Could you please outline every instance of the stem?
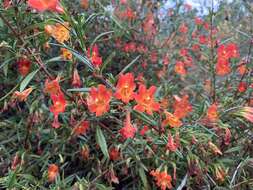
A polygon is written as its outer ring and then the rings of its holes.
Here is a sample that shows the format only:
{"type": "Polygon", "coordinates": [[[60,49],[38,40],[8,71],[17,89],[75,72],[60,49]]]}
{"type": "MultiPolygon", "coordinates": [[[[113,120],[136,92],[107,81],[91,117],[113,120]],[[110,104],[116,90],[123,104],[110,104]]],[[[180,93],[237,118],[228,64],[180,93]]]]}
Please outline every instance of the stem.
{"type": "Polygon", "coordinates": [[[217,102],[216,101],[216,75],[215,71],[214,56],[214,52],[213,35],[213,18],[214,14],[213,9],[213,0],[212,0],[211,5],[211,10],[210,27],[211,28],[210,35],[211,47],[210,52],[211,56],[210,54],[210,69],[212,73],[212,91],[211,91],[213,103],[217,102]]]}
{"type": "MultiPolygon", "coordinates": [[[[42,61],[40,57],[35,56],[32,50],[28,47],[24,48],[27,50],[29,54],[31,54],[34,58],[36,62],[39,66],[45,73],[50,79],[53,79],[52,75],[51,75],[45,67],[45,66],[42,61]]],[[[0,17],[7,26],[12,32],[17,39],[24,44],[25,44],[25,42],[23,38],[21,38],[21,37],[11,25],[8,20],[4,17],[2,13],[0,13],[0,17]]]]}

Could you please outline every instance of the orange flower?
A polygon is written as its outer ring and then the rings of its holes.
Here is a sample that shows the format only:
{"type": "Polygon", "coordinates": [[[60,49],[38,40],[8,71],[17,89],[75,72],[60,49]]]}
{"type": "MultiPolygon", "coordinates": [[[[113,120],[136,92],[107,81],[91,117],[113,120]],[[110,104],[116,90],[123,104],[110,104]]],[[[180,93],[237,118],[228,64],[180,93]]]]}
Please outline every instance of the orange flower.
{"type": "Polygon", "coordinates": [[[72,60],[72,54],[69,50],[65,48],[61,48],[60,50],[61,52],[61,56],[63,60],[72,60]]]}
{"type": "Polygon", "coordinates": [[[175,102],[173,106],[174,108],[174,115],[180,119],[186,117],[189,113],[190,112],[192,111],[192,107],[189,102],[188,97],[188,95],[185,95],[181,98],[177,96],[174,96],[175,100],[175,102]]]}
{"type": "Polygon", "coordinates": [[[13,95],[14,96],[12,97],[17,99],[21,102],[26,101],[27,98],[32,91],[34,89],[32,88],[31,87],[21,92],[15,91],[13,95]]]}
{"type": "Polygon", "coordinates": [[[67,22],[63,22],[65,23],[57,23],[54,25],[46,25],[45,28],[45,32],[49,35],[56,39],[56,41],[60,43],[64,43],[64,42],[69,40],[70,36],[69,29],[69,23],[67,22]]]}
{"type": "Polygon", "coordinates": [[[168,189],[172,189],[172,185],[171,183],[172,179],[170,175],[168,175],[166,171],[161,172],[158,170],[154,171],[153,169],[150,173],[150,175],[151,175],[155,178],[156,184],[157,186],[161,188],[161,190],[166,190],[168,187],[168,189]]]}
{"type": "Polygon", "coordinates": [[[58,93],[60,94],[51,94],[51,98],[53,102],[53,104],[50,108],[50,111],[55,115],[59,115],[59,113],[63,113],[65,110],[66,105],[66,101],[64,97],[64,94],[62,93],[58,93]]]}
{"type": "Polygon", "coordinates": [[[137,103],[137,105],[133,109],[141,112],[145,112],[151,115],[153,114],[153,111],[157,111],[161,108],[160,107],[159,103],[155,102],[154,98],[154,94],[156,90],[156,87],[154,86],[152,86],[148,89],[146,89],[146,86],[142,84],[140,84],[138,94],[135,94],[134,97],[137,103]]]}
{"type": "Polygon", "coordinates": [[[25,76],[29,73],[31,65],[31,63],[28,59],[22,58],[21,59],[17,61],[18,69],[19,73],[23,76],[25,76]]]}
{"type": "Polygon", "coordinates": [[[207,118],[212,122],[217,122],[217,121],[219,118],[217,110],[218,108],[216,103],[213,104],[208,108],[207,113],[207,118]]]}
{"type": "Polygon", "coordinates": [[[134,77],[132,73],[127,73],[126,75],[122,74],[119,78],[116,88],[116,90],[115,95],[114,93],[115,98],[122,100],[125,103],[127,103],[134,98],[134,91],[136,87],[135,83],[134,82],[134,77]]]}
{"type": "Polygon", "coordinates": [[[51,94],[51,98],[53,102],[53,104],[50,108],[50,113],[51,111],[54,115],[54,122],[52,123],[52,127],[55,128],[59,128],[60,126],[58,119],[58,116],[59,114],[64,112],[65,110],[66,105],[66,101],[64,97],[64,95],[61,91],[59,94],[51,94]]]}
{"type": "Polygon", "coordinates": [[[48,78],[45,83],[44,93],[55,94],[57,94],[61,92],[61,89],[59,83],[60,77],[57,77],[57,78],[49,82],[48,78]]]}
{"type": "Polygon", "coordinates": [[[164,127],[168,125],[172,127],[172,128],[176,127],[180,127],[182,124],[182,123],[179,118],[172,114],[166,111],[165,113],[166,115],[166,119],[162,122],[162,126],[164,127]]]}
{"type": "Polygon", "coordinates": [[[237,114],[243,117],[249,121],[253,123],[253,107],[243,107],[242,110],[241,108],[237,114]]]}
{"type": "Polygon", "coordinates": [[[174,68],[174,71],[178,74],[183,76],[187,74],[187,72],[185,68],[185,63],[181,61],[177,61],[174,68]]]}
{"type": "Polygon", "coordinates": [[[87,49],[89,50],[87,50],[88,54],[87,55],[88,57],[91,61],[94,66],[98,68],[101,64],[102,66],[102,57],[100,57],[99,52],[98,46],[96,44],[92,47],[87,49]]]}
{"type": "Polygon", "coordinates": [[[130,111],[128,111],[126,115],[126,118],[125,122],[124,127],[120,129],[119,133],[121,134],[124,139],[131,138],[133,138],[137,130],[136,128],[132,126],[131,122],[130,111]]]}
{"type": "Polygon", "coordinates": [[[97,114],[96,115],[96,116],[100,116],[107,112],[110,108],[110,106],[109,104],[111,99],[112,93],[112,92],[107,89],[106,88],[104,85],[98,85],[98,87],[96,88],[92,87],[90,91],[89,95],[87,98],[87,102],[89,111],[97,114]]]}
{"type": "Polygon", "coordinates": [[[49,182],[53,182],[58,174],[59,172],[59,167],[55,164],[50,164],[48,168],[48,180],[49,182]]]}
{"type": "Polygon", "coordinates": [[[59,1],[60,0],[28,0],[28,2],[27,2],[29,6],[41,12],[48,10],[57,12],[62,13],[64,12],[63,8],[60,6],[59,1]]]}
{"type": "Polygon", "coordinates": [[[89,122],[87,121],[83,121],[82,123],[74,128],[73,131],[76,136],[81,135],[85,133],[86,133],[87,129],[88,131],[89,126],[89,122]]]}

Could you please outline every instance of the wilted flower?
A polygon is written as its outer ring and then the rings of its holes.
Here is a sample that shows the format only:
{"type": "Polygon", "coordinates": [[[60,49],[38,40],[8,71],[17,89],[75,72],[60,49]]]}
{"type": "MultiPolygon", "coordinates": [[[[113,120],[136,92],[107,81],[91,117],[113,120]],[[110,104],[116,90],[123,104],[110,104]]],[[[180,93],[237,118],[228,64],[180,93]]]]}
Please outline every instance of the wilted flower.
{"type": "Polygon", "coordinates": [[[33,90],[34,89],[30,87],[30,88],[27,89],[21,92],[15,91],[13,95],[14,100],[15,98],[19,100],[18,101],[22,102],[25,101],[26,101],[26,100],[29,95],[33,90]]]}

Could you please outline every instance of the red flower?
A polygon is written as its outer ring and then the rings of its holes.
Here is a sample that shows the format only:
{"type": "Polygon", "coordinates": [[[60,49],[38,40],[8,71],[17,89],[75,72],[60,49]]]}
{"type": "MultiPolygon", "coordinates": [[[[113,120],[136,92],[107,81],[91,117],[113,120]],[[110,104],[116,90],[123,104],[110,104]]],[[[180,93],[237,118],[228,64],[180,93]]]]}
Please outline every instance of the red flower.
{"type": "Polygon", "coordinates": [[[171,183],[172,179],[170,175],[168,175],[166,171],[162,172],[161,172],[158,170],[154,171],[153,169],[150,173],[150,175],[151,175],[155,178],[156,184],[157,186],[161,188],[161,190],[166,190],[168,187],[168,189],[172,189],[172,185],[171,183]]]}
{"type": "Polygon", "coordinates": [[[27,2],[29,6],[41,12],[48,10],[57,12],[62,13],[64,12],[63,8],[60,6],[59,1],[60,0],[28,0],[28,2],[27,2]]]}
{"type": "Polygon", "coordinates": [[[119,130],[121,131],[119,131],[123,138],[125,139],[129,138],[133,138],[134,137],[137,130],[136,128],[132,126],[131,121],[130,112],[128,111],[126,115],[126,119],[124,125],[124,127],[119,130]]]}
{"type": "Polygon", "coordinates": [[[182,118],[186,117],[189,113],[190,112],[192,111],[192,107],[189,102],[188,97],[188,95],[186,95],[181,98],[177,96],[174,96],[175,100],[175,102],[173,106],[174,108],[174,115],[180,119],[181,118],[182,118]]]}
{"type": "Polygon", "coordinates": [[[58,94],[51,94],[51,98],[53,102],[53,104],[50,108],[50,113],[51,111],[54,115],[54,122],[52,123],[52,127],[55,128],[59,128],[60,126],[58,119],[58,116],[59,114],[64,112],[65,110],[66,105],[66,101],[64,97],[64,95],[62,92],[58,94]]]}
{"type": "Polygon", "coordinates": [[[23,76],[25,76],[29,73],[31,65],[31,62],[27,59],[23,58],[17,61],[18,69],[19,73],[23,76]]]}
{"type": "Polygon", "coordinates": [[[136,87],[135,83],[134,82],[134,77],[132,73],[128,73],[124,75],[123,74],[120,76],[116,87],[116,91],[114,95],[115,97],[116,98],[121,100],[125,103],[127,103],[134,98],[134,91],[136,87]]]}
{"type": "Polygon", "coordinates": [[[59,167],[55,164],[50,164],[48,168],[48,180],[49,182],[53,182],[58,174],[59,172],[59,167]]]}
{"type": "Polygon", "coordinates": [[[231,71],[230,64],[228,60],[224,59],[219,59],[218,57],[218,61],[216,65],[216,74],[222,76],[223,76],[230,73],[231,71]]]}
{"type": "Polygon", "coordinates": [[[156,88],[155,86],[151,86],[148,90],[145,85],[141,84],[140,83],[138,94],[135,94],[134,96],[137,103],[137,105],[133,108],[136,110],[141,112],[145,112],[151,115],[153,114],[153,111],[157,111],[161,108],[160,107],[159,103],[155,102],[154,98],[154,94],[156,90],[156,88]]]}
{"type": "Polygon", "coordinates": [[[96,88],[92,87],[90,91],[89,95],[87,98],[87,102],[89,111],[97,114],[96,115],[96,116],[100,116],[109,111],[110,107],[109,103],[110,103],[111,98],[112,94],[104,85],[98,85],[98,87],[96,88]]]}
{"type": "Polygon", "coordinates": [[[247,83],[245,82],[240,82],[237,89],[238,89],[239,92],[242,93],[246,91],[247,89],[247,83]]]}
{"type": "Polygon", "coordinates": [[[198,25],[202,25],[203,24],[203,20],[200,18],[199,17],[195,17],[195,24],[198,25]]]}
{"type": "Polygon", "coordinates": [[[91,61],[94,66],[98,68],[99,67],[102,65],[102,57],[100,57],[99,52],[98,46],[95,44],[92,48],[88,48],[88,57],[91,61]]]}
{"type": "Polygon", "coordinates": [[[219,118],[217,108],[218,110],[217,104],[215,103],[213,104],[208,108],[207,113],[207,118],[212,122],[217,122],[217,121],[219,118]]]}
{"type": "Polygon", "coordinates": [[[80,125],[76,126],[73,130],[73,132],[76,136],[80,135],[85,134],[89,127],[89,122],[87,121],[83,121],[80,125]]]}
{"type": "Polygon", "coordinates": [[[109,153],[110,159],[114,161],[119,159],[120,155],[119,149],[114,147],[112,147],[111,149],[110,147],[109,153]]]}
{"type": "Polygon", "coordinates": [[[172,128],[176,127],[180,127],[182,124],[182,123],[179,118],[172,114],[166,111],[165,113],[166,115],[166,119],[162,122],[162,126],[164,127],[168,125],[172,127],[172,128]]]}

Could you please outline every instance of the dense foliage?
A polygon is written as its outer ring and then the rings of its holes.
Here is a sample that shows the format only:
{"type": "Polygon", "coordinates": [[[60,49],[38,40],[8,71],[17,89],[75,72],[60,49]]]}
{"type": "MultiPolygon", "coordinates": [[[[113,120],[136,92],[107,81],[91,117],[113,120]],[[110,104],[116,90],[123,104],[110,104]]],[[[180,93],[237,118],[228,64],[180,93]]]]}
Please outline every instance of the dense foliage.
{"type": "Polygon", "coordinates": [[[253,2],[240,0],[223,1],[218,5],[209,0],[202,12],[183,1],[141,0],[80,0],[76,1],[58,0],[1,0],[0,15],[0,168],[0,188],[7,189],[139,189],[181,189],[253,189],[253,76],[253,2]]]}

